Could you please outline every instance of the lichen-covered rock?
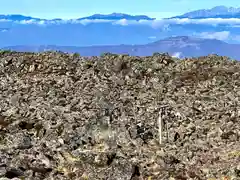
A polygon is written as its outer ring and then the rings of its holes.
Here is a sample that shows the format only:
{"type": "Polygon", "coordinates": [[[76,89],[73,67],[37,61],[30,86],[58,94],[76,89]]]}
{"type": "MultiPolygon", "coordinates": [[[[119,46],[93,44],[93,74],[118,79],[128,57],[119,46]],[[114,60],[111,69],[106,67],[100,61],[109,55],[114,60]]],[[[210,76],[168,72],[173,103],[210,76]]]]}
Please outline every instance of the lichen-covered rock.
{"type": "Polygon", "coordinates": [[[240,63],[227,58],[214,55],[204,57],[180,60],[171,58],[168,54],[157,54],[147,57],[135,57],[109,54],[99,57],[84,58],[79,56],[57,52],[47,52],[38,54],[28,53],[7,52],[0,55],[0,178],[5,179],[45,180],[58,179],[97,179],[119,180],[200,179],[240,179],[240,145],[239,141],[240,133],[240,104],[240,63]],[[158,125],[161,120],[161,129],[158,125]],[[161,133],[161,145],[159,135],[161,133]]]}

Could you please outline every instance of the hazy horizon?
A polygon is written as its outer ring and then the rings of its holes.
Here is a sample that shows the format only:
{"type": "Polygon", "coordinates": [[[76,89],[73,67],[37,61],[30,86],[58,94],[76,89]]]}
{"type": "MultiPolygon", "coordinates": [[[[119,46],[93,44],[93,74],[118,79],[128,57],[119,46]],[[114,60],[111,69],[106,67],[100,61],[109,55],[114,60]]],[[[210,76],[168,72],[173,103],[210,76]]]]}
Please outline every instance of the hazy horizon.
{"type": "Polygon", "coordinates": [[[115,12],[118,13],[124,13],[134,15],[146,15],[155,18],[164,18],[179,15],[191,11],[202,9],[208,9],[212,8],[216,6],[222,5],[230,7],[237,7],[239,3],[235,0],[227,0],[229,1],[221,0],[213,0],[209,1],[205,0],[200,1],[182,0],[171,0],[167,1],[151,0],[146,1],[140,0],[132,0],[131,3],[128,0],[116,1],[113,3],[109,0],[96,1],[76,0],[53,0],[49,1],[45,0],[34,0],[36,1],[28,0],[10,0],[2,2],[0,9],[1,14],[18,14],[35,17],[49,19],[60,18],[65,19],[69,19],[83,17],[95,14],[110,14],[115,12]]]}

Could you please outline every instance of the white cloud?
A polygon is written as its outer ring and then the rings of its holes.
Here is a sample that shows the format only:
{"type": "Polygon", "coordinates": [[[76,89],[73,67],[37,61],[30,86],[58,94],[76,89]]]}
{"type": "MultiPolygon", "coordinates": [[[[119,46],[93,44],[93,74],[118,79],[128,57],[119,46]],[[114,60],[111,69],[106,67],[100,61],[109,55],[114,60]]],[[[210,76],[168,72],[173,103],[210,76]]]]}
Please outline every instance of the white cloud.
{"type": "Polygon", "coordinates": [[[207,24],[211,25],[224,24],[240,24],[240,18],[230,18],[226,19],[222,18],[213,18],[197,19],[193,19],[185,18],[183,19],[174,19],[172,20],[176,22],[176,24],[207,24]]]}
{"type": "MultiPolygon", "coordinates": [[[[150,26],[154,28],[159,28],[161,27],[167,30],[168,30],[168,26],[172,24],[200,24],[215,25],[224,24],[232,26],[239,26],[240,24],[240,18],[231,18],[227,19],[217,18],[194,19],[185,18],[181,19],[176,18],[174,19],[166,19],[146,20],[142,20],[138,21],[122,19],[123,20],[106,20],[98,19],[90,20],[86,19],[82,20],[73,19],[69,20],[40,20],[42,21],[32,20],[14,21],[15,23],[26,24],[48,25],[51,24],[67,24],[65,23],[79,24],[86,25],[92,23],[111,23],[114,25],[121,25],[125,26],[130,25],[146,25],[150,26]]],[[[5,22],[10,20],[0,19],[0,22],[5,22]]]]}
{"type": "Polygon", "coordinates": [[[6,29],[1,29],[0,32],[4,32],[2,33],[9,31],[6,29]]]}
{"type": "Polygon", "coordinates": [[[154,36],[151,36],[147,38],[151,39],[156,39],[158,37],[154,36]]]}
{"type": "Polygon", "coordinates": [[[225,40],[228,40],[230,37],[230,32],[228,31],[222,31],[218,32],[203,32],[196,35],[199,37],[209,39],[225,40]]]}
{"type": "Polygon", "coordinates": [[[181,58],[182,53],[180,52],[176,52],[171,56],[177,58],[181,58]]]}
{"type": "Polygon", "coordinates": [[[136,21],[126,20],[127,19],[122,19],[117,21],[111,22],[114,24],[125,26],[132,24],[137,23],[136,21]]]}
{"type": "Polygon", "coordinates": [[[240,35],[236,35],[232,37],[231,40],[239,41],[240,43],[240,35]]]}
{"type": "Polygon", "coordinates": [[[11,22],[11,20],[4,19],[0,19],[0,22],[11,22]]]}

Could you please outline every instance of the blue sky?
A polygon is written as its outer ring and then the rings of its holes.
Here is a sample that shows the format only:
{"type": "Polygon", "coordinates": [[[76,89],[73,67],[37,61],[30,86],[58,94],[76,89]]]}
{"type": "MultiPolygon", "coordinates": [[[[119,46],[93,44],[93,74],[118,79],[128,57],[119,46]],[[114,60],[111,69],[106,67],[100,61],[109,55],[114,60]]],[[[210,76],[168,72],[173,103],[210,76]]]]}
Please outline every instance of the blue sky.
{"type": "Polygon", "coordinates": [[[152,17],[160,18],[173,16],[177,15],[194,10],[205,8],[211,8],[215,6],[221,5],[237,7],[239,5],[239,0],[122,0],[118,1],[108,0],[4,0],[1,2],[0,11],[1,14],[20,14],[43,18],[76,18],[91,15],[96,13],[109,14],[107,13],[118,12],[132,14],[141,14],[148,15],[152,17]]]}

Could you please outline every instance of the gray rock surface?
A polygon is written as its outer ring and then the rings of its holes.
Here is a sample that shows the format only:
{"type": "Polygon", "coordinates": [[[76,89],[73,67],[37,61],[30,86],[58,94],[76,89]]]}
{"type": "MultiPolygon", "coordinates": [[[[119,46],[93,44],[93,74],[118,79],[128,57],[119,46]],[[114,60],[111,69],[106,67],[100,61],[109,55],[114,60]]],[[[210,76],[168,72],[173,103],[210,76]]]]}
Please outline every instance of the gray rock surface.
{"type": "Polygon", "coordinates": [[[213,55],[196,59],[186,59],[182,60],[174,59],[166,54],[157,54],[145,58],[107,54],[101,57],[82,58],[77,55],[64,54],[59,52],[47,52],[39,54],[8,52],[1,52],[0,57],[0,170],[0,179],[49,180],[81,179],[136,180],[174,179],[178,180],[197,179],[240,179],[240,125],[239,121],[240,113],[239,99],[240,95],[240,63],[227,58],[213,55]],[[162,120],[162,144],[159,144],[159,116],[162,120]]]}

